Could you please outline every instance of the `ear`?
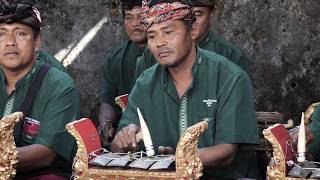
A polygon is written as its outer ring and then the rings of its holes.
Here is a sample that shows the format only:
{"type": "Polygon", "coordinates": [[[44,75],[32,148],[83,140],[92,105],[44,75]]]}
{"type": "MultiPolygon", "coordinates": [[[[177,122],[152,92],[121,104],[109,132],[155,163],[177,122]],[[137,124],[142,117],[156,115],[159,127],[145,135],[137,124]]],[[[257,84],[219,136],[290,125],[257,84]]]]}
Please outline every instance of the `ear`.
{"type": "Polygon", "coordinates": [[[36,34],[35,41],[35,51],[38,51],[40,49],[41,45],[41,41],[40,34],[38,34],[37,36],[36,34]]]}
{"type": "Polygon", "coordinates": [[[196,40],[196,39],[198,36],[199,32],[197,27],[198,25],[198,23],[194,22],[196,23],[193,23],[191,30],[191,38],[192,40],[196,40]]]}

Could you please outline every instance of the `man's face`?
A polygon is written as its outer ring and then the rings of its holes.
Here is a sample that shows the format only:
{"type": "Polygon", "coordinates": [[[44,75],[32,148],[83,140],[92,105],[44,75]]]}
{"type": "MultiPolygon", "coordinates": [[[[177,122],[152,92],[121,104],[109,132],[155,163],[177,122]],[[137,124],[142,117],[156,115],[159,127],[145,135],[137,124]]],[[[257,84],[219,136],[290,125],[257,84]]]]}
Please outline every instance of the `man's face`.
{"type": "Polygon", "coordinates": [[[178,20],[169,20],[158,24],[153,24],[147,31],[148,43],[148,47],[152,53],[159,63],[161,65],[167,67],[176,67],[180,64],[183,63],[188,56],[191,50],[193,43],[193,36],[191,32],[182,21],[178,20]]]}
{"type": "Polygon", "coordinates": [[[193,7],[193,10],[196,16],[196,21],[195,23],[197,24],[196,29],[197,33],[198,31],[197,42],[203,38],[205,36],[209,29],[210,25],[210,19],[213,13],[213,9],[209,7],[193,7]]]}
{"type": "Polygon", "coordinates": [[[139,6],[134,6],[132,10],[125,10],[124,25],[126,31],[128,35],[129,39],[136,43],[141,44],[145,44],[146,42],[146,37],[145,32],[141,24],[140,25],[140,20],[142,13],[142,8],[139,6]]]}
{"type": "Polygon", "coordinates": [[[5,69],[12,71],[19,71],[31,66],[32,66],[35,59],[35,52],[39,47],[40,40],[38,35],[35,39],[33,29],[30,27],[22,24],[16,23],[11,24],[1,23],[0,26],[0,65],[5,69]]]}

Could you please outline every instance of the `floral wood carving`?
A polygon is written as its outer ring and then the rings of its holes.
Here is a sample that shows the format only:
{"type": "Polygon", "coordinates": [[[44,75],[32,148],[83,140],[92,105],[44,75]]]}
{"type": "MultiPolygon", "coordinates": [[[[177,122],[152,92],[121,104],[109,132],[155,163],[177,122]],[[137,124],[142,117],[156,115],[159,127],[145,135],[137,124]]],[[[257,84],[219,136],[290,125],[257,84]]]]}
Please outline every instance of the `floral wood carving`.
{"type": "Polygon", "coordinates": [[[17,112],[10,115],[3,117],[0,121],[0,180],[5,180],[14,178],[16,174],[16,169],[15,169],[18,162],[18,152],[15,145],[13,132],[14,130],[15,124],[16,124],[22,119],[23,115],[21,112],[17,112]]]}
{"type": "Polygon", "coordinates": [[[176,153],[176,170],[177,178],[180,179],[198,179],[203,175],[202,173],[203,169],[203,165],[199,157],[199,154],[197,146],[198,146],[198,139],[202,132],[203,133],[208,127],[208,121],[205,120],[198,123],[188,128],[185,133],[181,138],[177,146],[176,153]]]}

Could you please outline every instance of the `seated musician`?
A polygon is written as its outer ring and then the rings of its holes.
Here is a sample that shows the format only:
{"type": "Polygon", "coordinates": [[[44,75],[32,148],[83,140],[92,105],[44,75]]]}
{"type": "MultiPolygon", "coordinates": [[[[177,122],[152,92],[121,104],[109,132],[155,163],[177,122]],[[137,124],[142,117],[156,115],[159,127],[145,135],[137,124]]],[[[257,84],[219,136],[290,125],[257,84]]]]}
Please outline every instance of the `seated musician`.
{"type": "Polygon", "coordinates": [[[308,145],[308,151],[311,156],[312,159],[318,162],[320,162],[320,135],[319,131],[320,127],[320,106],[318,106],[314,112],[311,117],[311,122],[309,126],[308,127],[310,131],[311,132],[307,131],[307,141],[311,141],[310,142],[308,145]]]}
{"type": "MultiPolygon", "coordinates": [[[[69,179],[72,171],[71,168],[73,158],[76,149],[75,142],[71,135],[67,132],[65,127],[68,122],[79,118],[80,114],[80,96],[75,84],[70,76],[54,67],[45,65],[43,61],[36,58],[36,52],[40,47],[40,32],[41,20],[39,12],[33,5],[32,0],[11,0],[9,1],[0,1],[0,88],[0,118],[17,111],[22,111],[25,117],[22,122],[16,125],[14,134],[18,153],[17,175],[14,179],[35,179],[39,180],[46,179],[56,180],[69,179]]],[[[37,58],[44,58],[42,55],[37,58]]]]}
{"type": "Polygon", "coordinates": [[[128,36],[128,40],[117,46],[108,52],[108,57],[104,60],[103,73],[103,79],[101,95],[101,102],[99,112],[99,123],[100,135],[104,146],[108,146],[109,140],[113,139],[115,133],[114,129],[116,129],[122,114],[121,110],[115,102],[115,98],[118,96],[130,93],[131,89],[131,84],[136,80],[132,78],[135,70],[137,57],[141,56],[146,44],[146,36],[144,31],[140,24],[139,20],[142,12],[141,7],[141,0],[121,0],[124,27],[128,36]]]}
{"type": "Polygon", "coordinates": [[[205,168],[203,176],[218,179],[227,179],[246,178],[259,179],[258,169],[255,152],[246,146],[259,143],[259,137],[253,101],[252,86],[248,75],[239,67],[220,55],[198,48],[195,41],[197,36],[194,24],[195,16],[188,2],[175,2],[163,0],[155,1],[143,2],[143,17],[141,21],[147,33],[148,41],[148,47],[158,61],[156,65],[145,71],[137,81],[129,97],[129,103],[120,122],[117,134],[112,143],[112,152],[124,152],[138,150],[139,146],[135,135],[140,131],[137,107],[141,110],[153,140],[156,153],[173,153],[179,139],[188,127],[206,118],[209,122],[209,129],[199,138],[200,158],[205,168]]]}

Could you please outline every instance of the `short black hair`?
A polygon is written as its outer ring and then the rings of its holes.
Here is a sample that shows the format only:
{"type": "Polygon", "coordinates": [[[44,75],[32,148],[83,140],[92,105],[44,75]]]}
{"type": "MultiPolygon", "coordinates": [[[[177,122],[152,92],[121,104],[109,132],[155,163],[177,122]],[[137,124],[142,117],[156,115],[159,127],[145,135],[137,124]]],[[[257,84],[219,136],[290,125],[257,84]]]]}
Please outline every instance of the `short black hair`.
{"type": "Polygon", "coordinates": [[[125,11],[128,10],[132,10],[135,6],[139,6],[142,7],[142,0],[121,0],[121,9],[123,17],[125,17],[125,11]]]}
{"type": "Polygon", "coordinates": [[[192,1],[192,6],[195,7],[209,7],[213,9],[215,6],[215,0],[192,0],[191,3],[192,1]]]}

